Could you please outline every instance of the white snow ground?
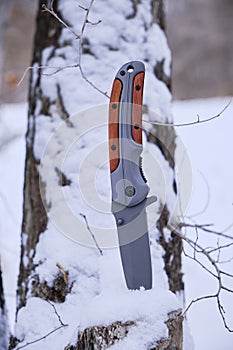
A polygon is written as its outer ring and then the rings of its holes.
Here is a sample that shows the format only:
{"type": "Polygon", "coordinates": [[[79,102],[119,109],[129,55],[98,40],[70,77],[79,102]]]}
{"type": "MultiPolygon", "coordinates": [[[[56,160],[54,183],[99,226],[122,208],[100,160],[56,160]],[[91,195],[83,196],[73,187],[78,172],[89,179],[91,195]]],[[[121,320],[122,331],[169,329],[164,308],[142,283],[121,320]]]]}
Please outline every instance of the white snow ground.
{"type": "MultiPolygon", "coordinates": [[[[233,165],[231,161],[231,154],[233,147],[232,127],[233,103],[219,119],[203,124],[177,128],[179,134],[189,152],[193,170],[193,194],[187,216],[201,211],[205,208],[208,197],[208,186],[209,188],[209,199],[207,209],[200,215],[193,218],[197,223],[214,223],[216,230],[223,230],[232,223],[233,195],[233,188],[231,184],[233,176],[233,165]]],[[[25,147],[24,137],[26,129],[26,105],[21,103],[16,105],[5,105],[0,107],[0,174],[1,178],[0,195],[0,227],[1,261],[5,275],[4,281],[11,324],[13,324],[14,317],[16,276],[18,268],[19,257],[20,228],[22,216],[22,196],[25,147]]],[[[208,349],[217,350],[221,349],[228,350],[232,349],[233,335],[227,332],[218,313],[215,301],[208,300],[192,306],[188,314],[189,323],[194,340],[196,350],[204,350],[208,349]]],[[[180,123],[195,120],[197,112],[204,118],[214,115],[220,111],[231,98],[225,98],[185,101],[175,101],[173,107],[176,123],[180,123]]],[[[216,291],[216,285],[212,278],[195,263],[184,258],[183,263],[184,267],[186,291],[186,304],[196,297],[216,291]]],[[[224,304],[229,325],[233,328],[232,297],[224,295],[224,304]]],[[[208,246],[216,246],[217,236],[205,234],[203,241],[208,246]]],[[[221,256],[221,260],[227,260],[233,256],[228,249],[221,256]]],[[[231,273],[233,264],[229,263],[224,267],[231,273]]]]}

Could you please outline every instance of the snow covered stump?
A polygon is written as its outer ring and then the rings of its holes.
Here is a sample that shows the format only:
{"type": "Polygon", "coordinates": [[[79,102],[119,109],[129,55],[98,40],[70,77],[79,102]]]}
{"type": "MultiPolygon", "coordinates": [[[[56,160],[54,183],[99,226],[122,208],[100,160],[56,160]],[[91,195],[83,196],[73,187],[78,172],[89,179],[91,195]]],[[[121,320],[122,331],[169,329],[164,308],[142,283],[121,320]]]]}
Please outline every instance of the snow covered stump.
{"type": "Polygon", "coordinates": [[[83,331],[79,331],[77,337],[77,342],[74,342],[73,345],[67,345],[64,350],[102,350],[110,348],[118,350],[125,349],[133,349],[134,345],[137,349],[160,350],[183,350],[183,329],[182,324],[183,322],[182,309],[177,310],[168,313],[168,317],[164,324],[164,328],[167,327],[167,336],[165,337],[161,336],[161,322],[162,316],[160,319],[160,325],[158,326],[155,319],[154,324],[147,323],[143,328],[141,321],[129,321],[123,322],[117,321],[107,326],[100,325],[100,326],[87,327],[83,331]],[[145,336],[148,331],[148,324],[151,332],[151,339],[154,339],[153,344],[147,344],[145,340],[146,336],[145,336]]]}
{"type": "Polygon", "coordinates": [[[160,122],[171,122],[170,64],[171,58],[164,31],[163,0],[123,1],[108,0],[84,1],[80,7],[75,0],[59,0],[52,2],[40,0],[39,9],[45,2],[44,11],[38,10],[37,27],[29,96],[29,114],[24,195],[24,214],[22,234],[22,248],[18,295],[18,307],[15,340],[11,349],[29,348],[36,349],[103,349],[108,348],[121,350],[182,349],[182,317],[177,296],[183,289],[181,266],[182,243],[169,227],[170,219],[177,193],[174,170],[174,159],[176,135],[172,127],[148,127],[146,133],[144,162],[146,173],[151,174],[150,187],[154,184],[160,200],[152,208],[158,217],[150,225],[150,234],[154,288],[147,291],[128,291],[124,286],[118,250],[112,245],[100,244],[101,250],[93,243],[88,227],[98,226],[99,231],[103,231],[107,221],[105,214],[83,199],[83,195],[92,195],[92,183],[88,176],[95,169],[96,174],[95,184],[100,195],[106,202],[110,199],[109,171],[104,160],[100,168],[98,162],[103,153],[91,158],[90,166],[86,169],[83,162],[96,146],[107,141],[106,125],[98,125],[101,119],[93,118],[92,124],[85,114],[87,109],[108,102],[106,91],[110,91],[113,77],[123,62],[137,59],[146,63],[146,76],[144,96],[145,118],[152,119],[156,116],[149,109],[165,117],[160,122]],[[61,209],[66,196],[73,211],[67,214],[61,209]],[[61,158],[68,144],[74,151],[73,155],[61,158]],[[78,237],[75,242],[66,237],[73,230],[78,237]],[[78,227],[71,224],[72,214],[82,224],[78,227]],[[66,144],[74,135],[79,140],[75,143],[66,144]],[[57,132],[61,125],[66,128],[66,134],[57,132]],[[59,159],[62,166],[53,166],[53,160],[59,159]],[[77,180],[78,171],[85,170],[83,177],[77,180]],[[44,158],[50,166],[50,171],[46,173],[44,158]],[[88,132],[82,134],[82,129],[89,123],[88,132]],[[54,142],[50,148],[46,146],[52,137],[54,142]],[[65,287],[60,299],[60,286],[65,287]],[[55,213],[57,221],[50,220],[55,213]],[[150,163],[152,153],[155,161],[150,163]],[[48,152],[43,156],[46,147],[48,152]],[[60,227],[65,222],[67,226],[60,227]],[[79,118],[70,118],[75,115],[79,118]]]}
{"type": "MultiPolygon", "coordinates": [[[[113,345],[118,343],[119,340],[123,340],[127,335],[132,327],[136,324],[133,322],[128,322],[124,323],[116,322],[109,326],[105,327],[101,326],[91,327],[86,329],[78,334],[78,340],[76,345],[68,345],[64,350],[103,350],[108,348],[113,345]]],[[[183,319],[181,310],[180,310],[169,313],[169,317],[166,322],[168,329],[169,334],[167,338],[160,339],[155,347],[150,348],[150,350],[182,350],[182,325],[183,319]],[[180,333],[177,330],[177,326],[179,327],[180,333]]]]}

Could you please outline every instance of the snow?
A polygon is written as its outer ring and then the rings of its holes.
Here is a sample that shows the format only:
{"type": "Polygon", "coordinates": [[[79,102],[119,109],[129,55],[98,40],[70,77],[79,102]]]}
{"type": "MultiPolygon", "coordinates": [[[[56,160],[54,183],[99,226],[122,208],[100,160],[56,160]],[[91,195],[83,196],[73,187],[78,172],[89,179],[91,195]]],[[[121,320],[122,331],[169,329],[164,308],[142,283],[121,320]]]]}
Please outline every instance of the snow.
{"type": "Polygon", "coordinates": [[[169,312],[174,310],[174,307],[180,307],[174,294],[163,289],[156,288],[148,291],[123,291],[116,290],[110,293],[103,292],[93,300],[83,312],[83,319],[81,319],[81,329],[94,325],[108,325],[114,322],[116,319],[120,321],[125,322],[132,320],[136,321],[136,326],[130,330],[131,336],[121,341],[116,345],[111,347],[111,349],[130,349],[133,344],[137,344],[137,349],[143,350],[147,348],[150,344],[154,344],[158,340],[167,335],[167,328],[165,324],[161,323],[161,319],[166,319],[169,312]]]}
{"type": "Polygon", "coordinates": [[[162,319],[165,319],[170,311],[173,311],[175,307],[179,308],[179,304],[175,295],[170,292],[167,292],[163,289],[153,288],[155,289],[144,291],[136,291],[122,290],[121,292],[117,291],[103,292],[98,296],[92,300],[88,307],[83,310],[83,316],[80,323],[82,329],[87,328],[85,327],[103,324],[104,325],[108,325],[118,320],[125,322],[132,320],[137,321],[141,319],[145,320],[148,318],[151,322],[161,319],[161,315],[163,315],[162,319]],[[143,312],[141,310],[143,304],[143,312]],[[95,311],[93,315],[93,310],[95,311]]]}
{"type": "MultiPolygon", "coordinates": [[[[45,231],[40,236],[34,261],[37,265],[34,272],[51,286],[58,271],[57,262],[69,273],[68,278],[72,288],[64,303],[55,304],[57,312],[67,325],[43,340],[43,346],[47,349],[53,349],[55,336],[63,347],[69,339],[74,339],[75,331],[94,324],[107,324],[117,320],[126,321],[131,317],[138,324],[130,330],[128,337],[111,348],[116,349],[133,349],[137,342],[137,349],[143,349],[157,339],[166,336],[167,329],[160,319],[167,320],[167,313],[179,307],[177,298],[168,291],[167,280],[163,267],[162,250],[153,240],[151,247],[153,266],[153,274],[154,288],[150,291],[135,291],[129,292],[126,288],[116,241],[116,231],[110,209],[110,187],[107,162],[107,99],[82,78],[79,69],[69,68],[51,76],[41,76],[41,86],[43,94],[53,102],[52,118],[42,114],[40,100],[36,107],[36,137],[33,150],[36,157],[41,158],[40,167],[41,184],[47,185],[44,201],[50,220],[45,231]],[[72,127],[60,117],[61,101],[55,101],[59,87],[65,109],[71,117],[72,127]],[[80,213],[84,213],[91,229],[104,252],[101,256],[80,213]],[[56,167],[72,182],[71,186],[60,186],[56,167]]],[[[132,59],[146,61],[145,102],[150,110],[146,118],[153,120],[159,113],[162,122],[171,121],[171,94],[165,85],[154,76],[154,68],[157,62],[164,61],[165,73],[170,74],[171,56],[165,36],[157,24],[151,25],[152,19],[147,8],[149,2],[144,0],[138,6],[138,15],[129,21],[124,18],[133,12],[132,2],[110,0],[107,7],[104,0],[95,1],[90,17],[92,21],[103,20],[96,26],[86,25],[85,36],[90,40],[90,48],[94,54],[86,55],[82,63],[83,70],[91,81],[104,92],[110,90],[114,74],[122,64],[132,59]],[[109,46],[116,45],[120,50],[109,50],[109,46]]],[[[2,136],[5,146],[12,129],[13,140],[19,135],[16,149],[10,152],[10,147],[3,148],[0,158],[4,187],[2,191],[10,204],[4,198],[3,214],[5,219],[2,237],[3,245],[3,263],[7,293],[15,290],[16,274],[18,267],[18,257],[12,265],[12,256],[19,256],[19,236],[22,207],[22,192],[24,155],[24,140],[25,124],[20,124],[18,130],[14,119],[16,112],[23,113],[19,105],[15,109],[7,108],[3,115],[3,128],[2,136]],[[14,224],[8,209],[13,208],[18,216],[14,224]],[[6,113],[10,113],[9,127],[5,125],[7,120],[6,113]],[[5,241],[5,232],[9,232],[9,241],[5,241]],[[18,244],[9,249],[12,241],[18,244]],[[13,248],[11,258],[8,250],[13,248]],[[13,280],[6,276],[14,276],[13,280]]],[[[145,144],[144,157],[146,176],[151,187],[151,193],[159,196],[159,201],[148,208],[148,217],[151,235],[157,235],[153,213],[158,211],[159,204],[167,204],[169,209],[175,211],[178,204],[172,189],[173,172],[154,145],[145,144]],[[154,176],[155,168],[158,175],[155,182],[154,176]]],[[[32,284],[29,285],[27,305],[19,310],[16,334],[20,339],[25,339],[22,345],[39,338],[59,326],[59,320],[50,304],[33,296],[32,284]]],[[[47,48],[43,55],[42,65],[59,66],[71,65],[78,62],[78,42],[65,27],[62,32],[61,45],[66,41],[73,40],[73,48],[67,46],[59,48],[56,57],[50,58],[51,48],[47,48]]],[[[85,14],[74,0],[61,1],[60,11],[78,33],[85,14]]],[[[189,302],[198,286],[209,287],[209,276],[205,276],[207,283],[193,285],[192,279],[195,274],[189,271],[191,264],[184,262],[185,277],[188,285],[186,298],[189,302]]],[[[203,155],[203,150],[197,150],[196,140],[201,141],[199,133],[189,148],[197,151],[191,157],[203,155]]],[[[201,113],[195,102],[187,102],[184,106],[185,113],[191,113],[195,107],[201,113]]],[[[11,325],[13,320],[14,298],[8,298],[8,307],[11,311],[11,325]]],[[[182,182],[183,177],[188,174],[183,171],[179,182],[190,188],[190,178],[182,182]]],[[[193,331],[199,323],[190,312],[191,326],[193,331]]],[[[189,166],[188,157],[180,157],[180,163],[189,166]]],[[[38,342],[31,345],[32,349],[41,349],[42,344],[38,342]]],[[[206,106],[203,101],[205,112],[211,113],[210,102],[206,106]]],[[[178,114],[183,113],[182,106],[177,103],[178,114]]],[[[189,143],[195,131],[195,126],[188,138],[189,143]]],[[[200,350],[199,339],[204,337],[194,336],[200,350]]],[[[33,83],[38,73],[33,70],[33,83]]],[[[207,157],[211,160],[213,146],[207,157]]],[[[227,199],[230,204],[231,193],[230,189],[227,199]]],[[[82,5],[86,6],[90,3],[83,0],[82,5]]],[[[208,176],[215,174],[210,162],[212,172],[208,176]]],[[[214,185],[218,184],[219,173],[214,185]]],[[[216,210],[211,212],[216,218],[216,210]]],[[[194,184],[200,194],[199,186],[194,184]]],[[[184,149],[180,145],[181,155],[184,149]]],[[[200,201],[196,205],[200,210],[200,201]]],[[[214,103],[219,106],[220,100],[214,103]]],[[[207,132],[205,131],[205,145],[207,132]]]]}
{"type": "MultiPolygon", "coordinates": [[[[19,267],[19,258],[20,254],[19,250],[22,215],[23,185],[25,152],[25,136],[27,120],[27,105],[23,103],[21,104],[9,104],[0,106],[0,138],[1,142],[0,149],[0,175],[1,179],[0,200],[0,246],[1,264],[5,275],[10,277],[4,279],[4,287],[7,303],[11,310],[14,310],[16,305],[16,295],[17,275],[19,267]]],[[[14,311],[9,312],[9,321],[11,325],[14,323],[14,311]]]]}
{"type": "MultiPolygon", "coordinates": [[[[79,290],[79,284],[87,286],[82,292],[82,298],[89,306],[87,310],[91,315],[91,305],[95,305],[99,312],[94,314],[95,321],[100,323],[107,320],[106,310],[110,309],[109,316],[109,322],[113,317],[114,312],[121,320],[126,320],[128,312],[134,313],[136,320],[139,311],[133,304],[139,305],[142,300],[145,307],[145,314],[151,315],[145,300],[150,301],[155,309],[161,295],[161,287],[165,296],[163,306],[159,312],[166,312],[174,301],[170,295],[165,293],[165,280],[160,286],[156,285],[154,290],[149,293],[144,291],[133,293],[124,290],[124,281],[121,269],[115,269],[119,264],[119,257],[115,250],[109,251],[101,257],[96,249],[89,248],[89,255],[86,248],[78,249],[78,256],[74,243],[61,235],[62,241],[63,260],[58,261],[65,269],[69,270],[69,277],[71,281],[76,281],[67,302],[67,306],[61,304],[56,306],[64,321],[76,327],[78,319],[73,320],[75,315],[81,314],[80,324],[87,325],[89,317],[81,311],[80,295],[75,293],[79,290]],[[102,280],[100,289],[95,276],[100,270],[102,280]],[[119,303],[126,303],[123,313],[119,315],[119,303]],[[74,255],[77,263],[76,267],[72,267],[74,255]],[[95,273],[92,267],[94,259],[96,267],[95,273]],[[80,274],[80,267],[85,271],[85,275],[80,274]],[[102,263],[104,259],[108,260],[109,265],[102,263]],[[104,307],[104,300],[108,303],[108,307],[104,307]],[[111,272],[114,265],[114,276],[111,272]]],[[[208,180],[210,191],[209,207],[200,217],[196,218],[197,222],[215,222],[218,229],[222,229],[231,223],[232,198],[230,185],[233,173],[232,165],[228,161],[232,147],[231,129],[232,121],[232,106],[230,106],[223,116],[217,120],[201,125],[179,128],[178,132],[188,149],[193,169],[193,193],[189,210],[190,214],[197,212],[205,207],[206,201],[208,195],[206,185],[199,171],[203,173],[208,180]]],[[[7,105],[1,107],[1,130],[8,127],[8,133],[1,133],[5,138],[20,135],[1,150],[1,176],[4,181],[1,191],[11,204],[8,209],[5,200],[1,207],[2,227],[7,227],[8,237],[1,235],[2,261],[5,277],[4,281],[11,326],[14,319],[14,299],[16,284],[16,276],[19,260],[14,258],[20,254],[18,250],[21,216],[22,194],[24,159],[24,136],[26,128],[26,105],[7,105]],[[20,122],[15,123],[15,114],[20,117],[20,122]]],[[[188,314],[189,326],[195,342],[195,348],[199,350],[210,348],[216,350],[220,348],[231,349],[232,341],[232,336],[224,329],[214,302],[206,301],[192,306],[188,314]]],[[[205,117],[213,115],[220,111],[229,99],[225,98],[217,99],[186,101],[175,101],[173,105],[177,123],[195,119],[196,112],[205,117]]],[[[203,272],[195,263],[183,259],[186,289],[185,295],[186,305],[194,298],[213,291],[214,285],[208,275],[203,272]]],[[[51,305],[32,296],[29,300],[30,307],[36,311],[38,307],[49,314],[49,325],[44,320],[45,326],[43,331],[47,332],[60,324],[53,312],[51,305]]],[[[37,271],[47,280],[51,275],[57,274],[57,259],[54,255],[43,267],[39,266],[37,271]]],[[[38,252],[48,254],[54,241],[57,237],[57,231],[50,228],[49,242],[42,234],[39,244],[38,252]]],[[[224,303],[229,323],[233,322],[229,313],[233,301],[225,296],[224,303]]],[[[68,334],[75,339],[75,328],[68,329],[64,328],[60,331],[65,339],[68,334]]],[[[31,319],[27,313],[22,312],[21,317],[25,317],[24,327],[31,325],[31,319]]],[[[36,339],[41,330],[35,326],[30,339],[36,339]]],[[[205,238],[210,245],[216,244],[216,238],[209,236],[205,238]]],[[[145,324],[140,320],[136,323],[142,330],[142,335],[145,330],[145,324]]],[[[161,248],[156,245],[151,254],[161,254],[161,248]]],[[[130,331],[135,333],[135,338],[143,346],[143,340],[137,339],[137,332],[134,328],[130,331]]],[[[158,277],[163,265],[154,267],[158,277]]],[[[124,344],[127,340],[120,342],[115,348],[129,346],[124,344]]],[[[55,338],[56,332],[50,339],[52,347],[55,338]]],[[[221,259],[229,258],[227,251],[221,259]]],[[[28,328],[17,332],[29,332],[28,328]]],[[[57,256],[61,257],[62,253],[57,250],[57,256]]],[[[40,349],[40,345],[34,345],[33,348],[40,349]]],[[[39,261],[41,257],[37,255],[35,261],[39,261]]],[[[150,333],[150,326],[147,330],[150,333]]],[[[155,322],[154,327],[158,326],[155,322]]]]}

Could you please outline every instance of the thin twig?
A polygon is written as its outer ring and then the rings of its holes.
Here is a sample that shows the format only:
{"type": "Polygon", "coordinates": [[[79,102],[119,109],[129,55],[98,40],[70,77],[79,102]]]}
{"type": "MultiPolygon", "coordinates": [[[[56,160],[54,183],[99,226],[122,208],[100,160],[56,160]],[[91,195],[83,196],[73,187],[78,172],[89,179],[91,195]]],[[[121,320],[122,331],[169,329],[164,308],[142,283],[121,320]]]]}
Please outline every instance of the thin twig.
{"type": "Polygon", "coordinates": [[[185,224],[184,222],[179,224],[179,227],[188,227],[201,229],[203,231],[210,233],[226,238],[233,240],[233,237],[222,232],[217,231],[206,228],[207,225],[194,224],[186,223],[185,224]]]}
{"type": "MultiPolygon", "coordinates": [[[[80,5],[78,6],[82,9],[86,11],[83,23],[81,29],[80,34],[78,35],[56,14],[53,8],[53,0],[51,3],[51,7],[49,10],[44,4],[43,8],[45,12],[46,11],[53,15],[60,22],[75,35],[75,38],[79,40],[78,63],[75,65],[69,67],[78,68],[79,68],[82,78],[92,87],[100,93],[104,95],[105,97],[110,98],[107,93],[103,91],[99,88],[89,79],[87,77],[83,70],[81,63],[82,57],[82,51],[83,37],[85,30],[87,24],[96,25],[100,24],[101,20],[96,21],[98,22],[93,22],[88,19],[92,7],[95,0],[91,0],[89,6],[86,8],[80,5]]],[[[54,72],[51,74],[46,74],[49,75],[53,75],[66,68],[66,67],[62,68],[59,68],[54,72]]]]}
{"type": "MultiPolygon", "coordinates": [[[[178,230],[171,227],[172,231],[179,237],[187,243],[191,248],[195,250],[195,253],[191,256],[185,252],[184,248],[183,250],[185,255],[199,264],[202,268],[210,274],[217,280],[218,284],[218,288],[216,293],[204,296],[199,297],[191,301],[186,309],[185,308],[184,315],[188,311],[193,304],[203,300],[215,298],[217,303],[218,309],[224,325],[229,332],[233,332],[233,329],[229,327],[225,317],[225,313],[222,303],[221,305],[220,295],[223,290],[229,293],[233,294],[233,290],[224,285],[222,279],[222,274],[233,279],[233,275],[219,269],[217,261],[213,259],[208,251],[199,244],[198,245],[197,240],[194,241],[189,238],[185,236],[178,230]],[[205,256],[209,262],[211,267],[215,269],[215,274],[204,264],[198,259],[197,254],[201,254],[205,256]]],[[[195,226],[195,231],[199,227],[195,226]]]]}
{"type": "Polygon", "coordinates": [[[95,26],[101,23],[101,19],[96,22],[90,21],[88,17],[90,13],[92,7],[95,0],[90,1],[89,7],[85,8],[80,5],[78,6],[86,12],[83,23],[81,27],[80,34],[78,34],[66,23],[62,20],[54,10],[53,6],[54,0],[52,0],[49,9],[44,3],[42,6],[44,12],[48,12],[53,16],[69,30],[75,37],[79,42],[78,47],[79,47],[78,56],[78,62],[72,65],[68,65],[63,67],[57,67],[46,65],[36,66],[32,67],[32,66],[26,68],[20,80],[17,85],[18,86],[21,84],[29,70],[38,69],[38,70],[43,69],[55,69],[55,71],[51,73],[40,73],[46,76],[51,76],[56,74],[65,69],[70,68],[78,68],[80,71],[82,77],[90,86],[103,95],[108,98],[110,98],[106,91],[103,91],[94,84],[85,74],[81,65],[82,51],[83,37],[85,29],[87,24],[93,25],[95,26]]]}
{"type": "Polygon", "coordinates": [[[95,236],[92,231],[89,225],[85,214],[81,213],[80,214],[79,212],[80,216],[82,216],[86,224],[86,226],[96,246],[99,251],[100,254],[103,255],[103,252],[100,247],[95,237],[95,236]]]}
{"type": "Polygon", "coordinates": [[[62,328],[68,326],[68,324],[66,324],[62,321],[61,317],[58,313],[54,304],[48,300],[46,300],[52,307],[55,313],[60,324],[60,326],[59,326],[53,330],[49,332],[45,335],[39,338],[32,341],[28,342],[25,344],[16,348],[16,350],[22,349],[28,346],[36,343],[47,338],[49,336],[57,331],[62,328]]]}
{"type": "Polygon", "coordinates": [[[74,35],[76,39],[79,39],[80,37],[80,35],[79,35],[69,26],[56,14],[53,8],[53,6],[54,0],[51,0],[50,10],[44,3],[42,6],[42,12],[48,12],[53,16],[65,27],[74,35]]]}
{"type": "Polygon", "coordinates": [[[190,214],[190,218],[195,218],[193,217],[199,216],[204,213],[205,213],[209,205],[210,201],[210,189],[209,184],[206,178],[202,172],[200,172],[200,174],[202,177],[206,186],[207,190],[207,197],[205,205],[204,205],[203,209],[198,212],[191,215],[190,214]]]}
{"type": "Polygon", "coordinates": [[[179,124],[173,123],[167,123],[155,122],[143,119],[143,122],[148,123],[154,125],[164,126],[179,127],[189,126],[199,124],[208,122],[215,119],[219,118],[230,105],[232,101],[232,99],[230,99],[230,100],[221,111],[217,114],[208,118],[204,119],[201,120],[199,115],[197,113],[197,120],[191,122],[183,123],[177,123],[179,124]]]}
{"type": "MultiPolygon", "coordinates": [[[[63,325],[61,325],[59,326],[46,334],[43,336],[35,340],[28,342],[25,344],[21,346],[17,347],[16,346],[16,350],[19,350],[27,347],[28,346],[36,343],[47,338],[48,337],[52,334],[64,327],[63,325]]],[[[64,325],[66,326],[68,325],[64,325]]]]}
{"type": "Polygon", "coordinates": [[[63,276],[65,284],[68,285],[68,272],[66,271],[65,270],[60,263],[56,263],[56,265],[61,272],[63,276]]]}
{"type": "Polygon", "coordinates": [[[61,317],[58,313],[54,304],[48,300],[46,300],[52,307],[53,308],[56,315],[60,324],[60,325],[65,327],[69,325],[67,324],[66,324],[62,321],[61,317]]]}
{"type": "Polygon", "coordinates": [[[80,64],[79,67],[79,68],[83,79],[91,86],[96,90],[106,97],[109,98],[111,97],[107,94],[106,90],[105,92],[97,87],[93,82],[89,80],[83,71],[82,67],[81,66],[80,64]]]}
{"type": "Polygon", "coordinates": [[[55,69],[55,71],[51,73],[43,73],[41,74],[47,76],[51,76],[55,74],[56,74],[61,71],[68,68],[77,68],[78,66],[78,64],[74,64],[72,65],[68,65],[63,67],[59,66],[39,65],[41,66],[31,66],[27,67],[23,73],[23,74],[18,83],[17,82],[17,87],[22,83],[25,77],[28,72],[28,71],[33,70],[51,69],[55,69]]]}

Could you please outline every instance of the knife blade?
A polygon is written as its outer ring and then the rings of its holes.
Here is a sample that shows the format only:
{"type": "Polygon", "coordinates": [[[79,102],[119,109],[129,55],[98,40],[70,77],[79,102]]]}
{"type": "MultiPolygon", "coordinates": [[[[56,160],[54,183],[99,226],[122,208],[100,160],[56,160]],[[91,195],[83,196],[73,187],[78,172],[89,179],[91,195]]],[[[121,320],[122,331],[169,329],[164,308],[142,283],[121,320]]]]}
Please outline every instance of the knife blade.
{"type": "Polygon", "coordinates": [[[142,105],[145,68],[143,63],[138,61],[132,61],[125,64],[120,68],[115,77],[112,88],[109,107],[109,152],[112,198],[112,212],[115,218],[117,228],[121,259],[126,282],[128,289],[152,288],[152,274],[151,257],[146,212],[147,205],[151,203],[147,197],[149,189],[142,171],[141,162],[141,154],[143,149],[142,142],[142,105]]]}

